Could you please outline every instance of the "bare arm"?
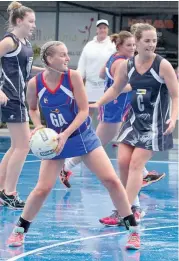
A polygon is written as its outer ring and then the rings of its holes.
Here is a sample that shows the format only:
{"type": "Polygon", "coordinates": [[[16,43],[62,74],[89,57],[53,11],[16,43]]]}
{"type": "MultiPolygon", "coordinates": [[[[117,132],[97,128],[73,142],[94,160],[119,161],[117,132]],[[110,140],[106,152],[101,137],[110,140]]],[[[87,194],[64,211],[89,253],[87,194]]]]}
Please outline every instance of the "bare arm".
{"type": "Polygon", "coordinates": [[[80,125],[84,122],[87,117],[89,113],[88,102],[87,97],[84,86],[82,78],[78,71],[70,70],[71,76],[71,83],[72,81],[73,91],[74,97],[78,107],[78,113],[73,121],[69,126],[63,133],[67,135],[69,137],[76,129],[80,127],[80,125]]]}
{"type": "MultiPolygon", "coordinates": [[[[115,75],[116,69],[119,68],[120,64],[125,61],[123,60],[125,59],[118,59],[120,60],[116,60],[112,65],[111,70],[111,74],[114,75],[115,75]]],[[[126,93],[131,91],[132,89],[131,85],[129,84],[127,84],[122,91],[122,93],[126,93]]]]}
{"type": "Polygon", "coordinates": [[[36,92],[36,80],[34,76],[28,83],[27,88],[27,93],[26,95],[27,101],[29,108],[29,114],[32,121],[35,127],[38,127],[42,125],[41,123],[40,110],[39,112],[38,102],[38,98],[36,92]]]}
{"type": "MultiPolygon", "coordinates": [[[[2,57],[8,53],[13,51],[16,47],[16,45],[11,37],[7,37],[3,39],[0,43],[0,58],[2,57]]],[[[9,99],[8,98],[2,90],[0,90],[0,106],[1,104],[5,106],[6,106],[9,99]]]]}
{"type": "Polygon", "coordinates": [[[126,93],[132,91],[132,88],[130,84],[127,84],[124,88],[122,92],[122,93],[126,93]]]}
{"type": "Polygon", "coordinates": [[[168,134],[172,132],[175,126],[178,115],[178,100],[179,102],[178,95],[178,83],[176,75],[174,70],[170,63],[165,59],[163,59],[161,63],[160,70],[160,75],[164,80],[168,89],[172,102],[171,118],[170,118],[169,122],[167,122],[169,125],[168,129],[167,129],[165,134],[168,134]],[[170,121],[172,120],[174,126],[170,126],[170,121]]]}
{"type": "Polygon", "coordinates": [[[11,37],[7,37],[3,39],[0,43],[0,57],[2,57],[8,53],[13,51],[14,49],[15,51],[16,45],[11,37]]]}
{"type": "Polygon", "coordinates": [[[123,61],[115,71],[114,78],[114,82],[110,88],[106,91],[99,101],[97,101],[97,105],[100,106],[108,103],[111,101],[112,101],[117,98],[122,91],[126,85],[128,80],[127,75],[127,61],[123,61]]]}

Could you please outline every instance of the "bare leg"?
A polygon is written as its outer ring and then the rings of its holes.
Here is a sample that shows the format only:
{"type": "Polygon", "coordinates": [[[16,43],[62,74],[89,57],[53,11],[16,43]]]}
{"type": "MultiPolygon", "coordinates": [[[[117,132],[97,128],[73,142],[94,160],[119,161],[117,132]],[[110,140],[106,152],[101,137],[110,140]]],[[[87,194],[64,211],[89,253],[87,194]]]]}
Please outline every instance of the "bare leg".
{"type": "Polygon", "coordinates": [[[128,178],[126,187],[126,191],[129,199],[129,202],[132,203],[139,192],[142,186],[142,184],[143,174],[142,176],[143,170],[145,165],[152,156],[153,152],[152,151],[139,148],[135,148],[133,151],[130,163],[129,170],[128,178]]]}
{"type": "Polygon", "coordinates": [[[83,157],[84,162],[89,169],[94,173],[97,175],[97,176],[108,190],[112,200],[114,204],[120,215],[124,217],[127,216],[131,215],[131,210],[127,196],[127,195],[123,186],[120,181],[120,180],[115,172],[113,167],[107,155],[102,147],[98,147],[98,148],[94,150],[88,154],[84,156],[83,157]],[[100,157],[100,162],[102,162],[102,164],[99,163],[99,159],[100,157]]]}
{"type": "MultiPolygon", "coordinates": [[[[126,144],[120,143],[118,147],[118,161],[120,173],[120,177],[121,181],[125,188],[126,188],[127,183],[128,179],[129,167],[131,158],[133,151],[133,147],[130,146],[126,144]]],[[[132,205],[140,207],[140,204],[138,194],[132,203],[132,205]]]]}
{"type": "Polygon", "coordinates": [[[5,184],[6,174],[7,170],[7,166],[11,156],[12,156],[14,150],[12,144],[11,145],[11,146],[4,156],[0,164],[0,191],[2,191],[5,187],[4,188],[5,184]]]}
{"type": "Polygon", "coordinates": [[[0,165],[0,172],[2,176],[2,181],[4,180],[4,185],[3,182],[1,183],[1,187],[5,189],[6,195],[11,194],[16,191],[16,188],[19,176],[21,172],[27,155],[29,151],[29,138],[30,136],[29,123],[27,122],[23,123],[8,123],[7,125],[10,132],[11,138],[11,147],[3,159],[0,165]]]}
{"type": "Polygon", "coordinates": [[[100,122],[97,127],[96,132],[97,135],[100,139],[103,146],[107,145],[119,132],[119,131],[121,124],[122,123],[112,123],[100,122]]]}
{"type": "Polygon", "coordinates": [[[36,186],[33,191],[32,191],[28,197],[22,214],[22,218],[28,221],[32,221],[39,211],[43,203],[53,187],[60,172],[63,166],[64,162],[64,160],[45,160],[41,162],[41,164],[39,178],[38,182],[36,186]]]}
{"type": "Polygon", "coordinates": [[[129,167],[132,155],[134,149],[135,148],[126,144],[120,143],[118,147],[118,166],[119,164],[120,178],[122,183],[126,188],[128,177],[129,167]]]}

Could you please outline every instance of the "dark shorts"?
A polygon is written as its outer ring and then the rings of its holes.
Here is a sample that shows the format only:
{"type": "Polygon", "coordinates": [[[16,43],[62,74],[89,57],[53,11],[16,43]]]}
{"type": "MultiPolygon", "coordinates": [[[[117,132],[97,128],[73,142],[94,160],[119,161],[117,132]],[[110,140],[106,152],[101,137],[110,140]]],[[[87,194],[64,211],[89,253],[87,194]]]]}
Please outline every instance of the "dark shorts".
{"type": "Polygon", "coordinates": [[[7,105],[5,106],[2,105],[1,108],[1,122],[6,123],[17,123],[28,122],[29,120],[27,109],[25,106],[18,103],[12,101],[8,101],[7,105]]]}

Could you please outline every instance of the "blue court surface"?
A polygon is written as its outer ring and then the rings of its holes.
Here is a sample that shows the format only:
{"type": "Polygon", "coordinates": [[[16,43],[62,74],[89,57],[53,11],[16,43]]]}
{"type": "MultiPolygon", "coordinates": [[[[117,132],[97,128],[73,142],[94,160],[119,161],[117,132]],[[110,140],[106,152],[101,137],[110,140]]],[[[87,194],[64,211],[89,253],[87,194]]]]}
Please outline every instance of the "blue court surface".
{"type": "MultiPolygon", "coordinates": [[[[140,251],[125,251],[124,244],[126,240],[126,233],[124,227],[119,227],[115,228],[105,227],[97,221],[99,218],[111,214],[111,210],[114,209],[111,201],[106,190],[92,173],[82,164],[81,164],[74,169],[74,174],[71,178],[72,189],[68,190],[57,180],[56,184],[49,196],[40,212],[34,221],[26,237],[25,243],[23,247],[15,248],[8,248],[5,243],[13,228],[21,212],[18,210],[14,211],[6,207],[0,206],[0,260],[22,260],[27,261],[31,260],[35,261],[42,260],[71,261],[160,261],[173,261],[178,260],[178,175],[177,152],[178,148],[177,144],[171,152],[159,153],[153,157],[147,165],[147,169],[166,173],[166,177],[160,181],[143,189],[140,194],[141,205],[145,209],[146,214],[141,223],[141,239],[142,245],[140,251]]],[[[18,186],[18,190],[22,199],[26,199],[30,192],[36,184],[40,162],[35,156],[29,153],[20,178],[18,186]]],[[[108,153],[116,170],[117,170],[117,163],[115,159],[116,150],[110,144],[107,148],[108,153]]],[[[5,138],[0,138],[0,159],[9,145],[9,140],[5,138]]]]}

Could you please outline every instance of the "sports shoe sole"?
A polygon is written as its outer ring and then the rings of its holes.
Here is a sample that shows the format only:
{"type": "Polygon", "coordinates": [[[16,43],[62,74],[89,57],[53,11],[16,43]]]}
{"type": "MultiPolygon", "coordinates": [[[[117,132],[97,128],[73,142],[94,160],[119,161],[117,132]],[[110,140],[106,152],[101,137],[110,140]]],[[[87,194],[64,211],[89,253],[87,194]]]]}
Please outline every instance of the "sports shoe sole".
{"type": "Polygon", "coordinates": [[[160,177],[156,180],[151,181],[146,183],[147,184],[142,185],[142,188],[146,187],[150,185],[159,181],[165,177],[166,175],[164,172],[161,177],[160,177]]]}
{"type": "Polygon", "coordinates": [[[107,227],[113,227],[124,226],[124,223],[117,224],[113,225],[112,224],[110,225],[111,224],[106,224],[99,220],[100,223],[107,227]]]}
{"type": "Polygon", "coordinates": [[[21,207],[15,207],[9,204],[9,203],[2,199],[0,199],[1,204],[2,204],[7,207],[11,209],[20,210],[22,210],[24,207],[25,206],[21,207]]]}

